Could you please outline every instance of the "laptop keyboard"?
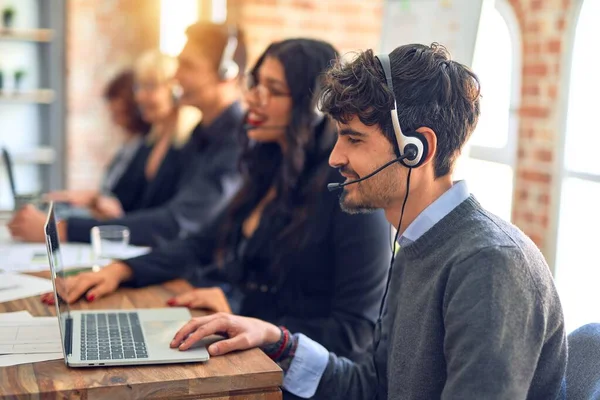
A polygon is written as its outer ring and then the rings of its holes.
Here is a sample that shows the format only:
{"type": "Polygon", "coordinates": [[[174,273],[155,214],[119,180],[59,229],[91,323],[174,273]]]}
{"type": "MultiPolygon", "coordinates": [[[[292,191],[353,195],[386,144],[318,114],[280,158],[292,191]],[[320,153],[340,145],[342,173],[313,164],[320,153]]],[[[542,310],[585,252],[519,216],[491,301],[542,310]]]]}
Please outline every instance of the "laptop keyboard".
{"type": "Polygon", "coordinates": [[[123,313],[108,313],[82,314],[81,335],[81,360],[104,360],[148,358],[147,348],[143,335],[138,314],[135,312],[123,313]]]}

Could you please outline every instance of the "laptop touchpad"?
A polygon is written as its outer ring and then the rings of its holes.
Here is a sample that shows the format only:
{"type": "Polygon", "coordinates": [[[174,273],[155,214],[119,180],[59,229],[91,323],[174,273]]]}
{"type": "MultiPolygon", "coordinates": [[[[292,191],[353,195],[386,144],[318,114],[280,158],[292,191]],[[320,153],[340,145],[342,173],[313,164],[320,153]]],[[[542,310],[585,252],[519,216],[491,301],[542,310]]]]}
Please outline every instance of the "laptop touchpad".
{"type": "MultiPolygon", "coordinates": [[[[142,323],[143,328],[147,342],[152,343],[164,343],[168,346],[173,339],[176,333],[189,321],[147,321],[142,323]]],[[[215,342],[223,339],[223,336],[212,335],[201,340],[191,347],[191,349],[202,347],[206,347],[215,342]]]]}
{"type": "Polygon", "coordinates": [[[173,339],[178,330],[184,326],[189,320],[184,321],[146,321],[142,322],[143,329],[146,341],[155,343],[160,342],[169,344],[173,339]]]}

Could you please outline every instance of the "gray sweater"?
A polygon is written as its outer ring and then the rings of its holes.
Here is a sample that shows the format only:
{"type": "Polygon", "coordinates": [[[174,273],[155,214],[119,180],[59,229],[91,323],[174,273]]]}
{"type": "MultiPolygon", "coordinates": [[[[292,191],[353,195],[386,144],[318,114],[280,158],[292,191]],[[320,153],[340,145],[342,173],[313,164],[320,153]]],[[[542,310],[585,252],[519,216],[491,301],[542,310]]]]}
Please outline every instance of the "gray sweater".
{"type": "Polygon", "coordinates": [[[471,196],[415,242],[401,249],[394,264],[388,297],[376,334],[373,353],[358,364],[331,354],[316,394],[319,399],[487,399],[529,399],[554,400],[563,396],[562,385],[566,367],[567,347],[562,308],[548,267],[537,247],[517,228],[482,209],[471,196]]]}

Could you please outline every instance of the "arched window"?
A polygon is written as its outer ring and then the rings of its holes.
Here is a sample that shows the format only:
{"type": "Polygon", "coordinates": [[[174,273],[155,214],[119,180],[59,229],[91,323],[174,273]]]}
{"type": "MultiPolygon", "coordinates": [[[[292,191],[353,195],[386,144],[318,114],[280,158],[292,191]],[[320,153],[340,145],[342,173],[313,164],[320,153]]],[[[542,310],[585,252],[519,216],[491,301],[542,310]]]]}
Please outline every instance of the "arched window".
{"type": "Polygon", "coordinates": [[[185,44],[187,38],[185,32],[188,26],[196,22],[199,16],[199,4],[198,0],[178,0],[177,4],[175,7],[172,0],[161,0],[160,19],[160,50],[164,53],[174,56],[177,56],[185,44]]]}
{"type": "Polygon", "coordinates": [[[192,25],[200,19],[205,20],[209,20],[216,23],[222,23],[226,21],[227,17],[227,0],[207,0],[203,1],[195,0],[176,0],[176,6],[173,0],[161,0],[160,5],[160,49],[163,53],[175,56],[179,54],[186,42],[187,38],[185,32],[188,26],[192,25]]]}
{"type": "Polygon", "coordinates": [[[517,129],[517,113],[520,90],[520,71],[521,71],[519,26],[508,0],[496,0],[493,7],[483,8],[474,55],[472,69],[480,79],[482,91],[481,108],[481,115],[476,129],[457,165],[455,176],[459,179],[466,179],[470,190],[484,207],[507,220],[511,219],[513,188],[513,176],[517,129]]]}
{"type": "Polygon", "coordinates": [[[571,331],[587,322],[600,322],[600,261],[597,250],[600,244],[600,131],[597,120],[599,111],[600,75],[598,71],[596,46],[600,33],[600,2],[596,0],[583,0],[579,11],[573,44],[569,81],[568,103],[564,141],[564,154],[560,184],[560,204],[558,208],[558,229],[556,251],[556,280],[564,310],[568,330],[571,331]]]}

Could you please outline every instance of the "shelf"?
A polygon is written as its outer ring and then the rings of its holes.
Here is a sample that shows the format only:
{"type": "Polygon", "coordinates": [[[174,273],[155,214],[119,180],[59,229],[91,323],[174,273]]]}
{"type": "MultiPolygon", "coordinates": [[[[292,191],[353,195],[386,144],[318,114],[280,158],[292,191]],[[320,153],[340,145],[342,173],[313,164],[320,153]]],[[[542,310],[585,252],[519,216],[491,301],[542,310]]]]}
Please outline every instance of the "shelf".
{"type": "Polygon", "coordinates": [[[54,91],[47,89],[37,89],[39,90],[23,91],[18,92],[8,91],[0,91],[0,103],[32,103],[49,104],[53,102],[54,98],[54,91]]]}
{"type": "Polygon", "coordinates": [[[52,39],[53,31],[49,29],[10,29],[0,28],[0,40],[19,41],[42,42],[50,42],[52,39]]]}

